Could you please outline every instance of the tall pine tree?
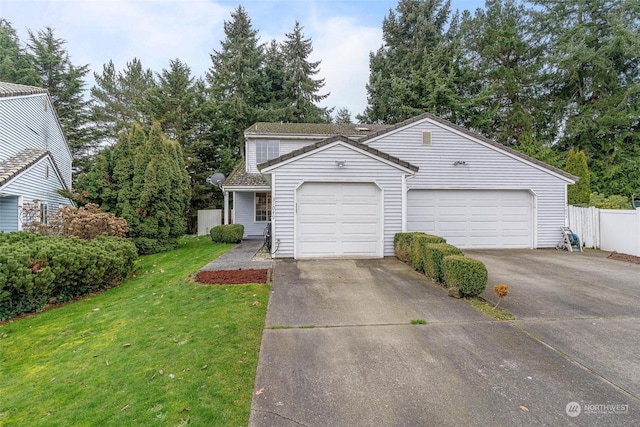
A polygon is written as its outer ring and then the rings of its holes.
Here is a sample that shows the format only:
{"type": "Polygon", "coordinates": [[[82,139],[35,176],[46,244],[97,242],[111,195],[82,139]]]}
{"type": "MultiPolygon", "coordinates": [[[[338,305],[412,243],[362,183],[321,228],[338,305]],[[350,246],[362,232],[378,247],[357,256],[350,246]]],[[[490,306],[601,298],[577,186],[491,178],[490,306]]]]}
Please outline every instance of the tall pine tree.
{"type": "Polygon", "coordinates": [[[244,157],[244,130],[257,120],[259,107],[264,104],[267,99],[268,84],[262,71],[263,61],[263,45],[259,43],[258,32],[253,27],[249,16],[244,7],[240,6],[231,13],[232,20],[224,23],[225,40],[221,41],[221,49],[211,54],[212,65],[207,74],[207,81],[210,86],[211,99],[220,113],[217,117],[219,130],[218,136],[223,140],[217,142],[223,144],[236,156],[244,157]]]}
{"type": "Polygon", "coordinates": [[[36,86],[40,86],[40,79],[36,70],[33,64],[33,59],[22,47],[18,36],[10,22],[0,17],[0,81],[36,86]]]}
{"type": "Polygon", "coordinates": [[[285,95],[289,102],[288,121],[313,123],[320,122],[329,122],[331,111],[326,108],[319,108],[316,104],[328,97],[330,93],[324,94],[317,93],[325,86],[325,79],[313,79],[319,72],[320,61],[311,62],[307,60],[313,51],[312,40],[304,37],[302,26],[296,21],[293,31],[287,34],[282,46],[282,50],[285,67],[284,84],[285,95]]]}

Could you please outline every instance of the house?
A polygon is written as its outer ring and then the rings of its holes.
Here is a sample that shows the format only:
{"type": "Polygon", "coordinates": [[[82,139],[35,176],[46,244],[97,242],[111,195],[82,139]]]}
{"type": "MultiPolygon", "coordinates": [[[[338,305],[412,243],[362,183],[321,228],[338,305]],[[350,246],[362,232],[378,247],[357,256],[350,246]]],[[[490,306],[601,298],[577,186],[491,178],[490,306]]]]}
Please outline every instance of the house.
{"type": "Polygon", "coordinates": [[[56,193],[56,189],[71,189],[72,156],[47,91],[41,88],[9,83],[0,82],[0,232],[7,232],[22,230],[21,209],[25,203],[30,203],[37,198],[41,203],[41,218],[46,221],[47,214],[56,211],[60,205],[69,205],[70,201],[56,193]]]}
{"type": "Polygon", "coordinates": [[[567,214],[567,185],[575,183],[578,178],[431,114],[426,113],[392,126],[372,125],[326,125],[257,123],[246,130],[246,159],[229,177],[222,187],[225,193],[234,192],[234,222],[244,224],[246,235],[260,235],[269,221],[272,227],[272,256],[278,258],[358,257],[379,257],[393,255],[393,236],[400,231],[421,231],[442,236],[450,243],[462,248],[531,248],[554,247],[561,236],[560,227],[565,226],[567,214]]]}

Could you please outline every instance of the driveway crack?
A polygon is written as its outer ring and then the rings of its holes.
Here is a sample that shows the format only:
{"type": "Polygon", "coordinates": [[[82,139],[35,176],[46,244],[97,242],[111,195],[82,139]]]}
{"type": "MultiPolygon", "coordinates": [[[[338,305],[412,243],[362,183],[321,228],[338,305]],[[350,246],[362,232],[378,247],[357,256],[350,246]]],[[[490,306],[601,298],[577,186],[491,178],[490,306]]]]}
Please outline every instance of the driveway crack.
{"type": "Polygon", "coordinates": [[[291,418],[285,416],[274,411],[267,410],[263,409],[252,409],[253,412],[261,412],[270,414],[274,415],[283,419],[294,423],[299,426],[308,427],[307,425],[299,422],[291,418]]]}

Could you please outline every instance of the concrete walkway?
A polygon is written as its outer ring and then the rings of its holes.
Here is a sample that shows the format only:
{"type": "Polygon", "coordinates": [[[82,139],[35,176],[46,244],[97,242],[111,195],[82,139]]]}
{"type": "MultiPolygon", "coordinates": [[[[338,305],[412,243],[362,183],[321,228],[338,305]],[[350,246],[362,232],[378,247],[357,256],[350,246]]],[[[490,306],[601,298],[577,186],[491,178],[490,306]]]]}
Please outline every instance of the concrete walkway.
{"type": "Polygon", "coordinates": [[[262,256],[256,253],[263,247],[263,238],[258,239],[246,238],[239,244],[202,268],[202,271],[223,270],[254,269],[272,269],[272,261],[266,253],[262,256]]]}

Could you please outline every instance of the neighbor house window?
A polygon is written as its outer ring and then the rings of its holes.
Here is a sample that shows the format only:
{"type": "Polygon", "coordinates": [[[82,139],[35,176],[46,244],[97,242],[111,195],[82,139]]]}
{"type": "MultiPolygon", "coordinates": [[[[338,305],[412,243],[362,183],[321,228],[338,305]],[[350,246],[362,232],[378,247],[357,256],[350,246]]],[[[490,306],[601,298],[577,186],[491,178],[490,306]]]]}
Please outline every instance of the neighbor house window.
{"type": "Polygon", "coordinates": [[[256,141],[256,163],[260,164],[279,156],[279,141],[256,141]]]}
{"type": "Polygon", "coordinates": [[[48,205],[45,203],[41,203],[40,206],[40,222],[44,224],[48,224],[48,205]]]}
{"type": "Polygon", "coordinates": [[[271,192],[261,192],[255,194],[255,222],[267,222],[271,220],[271,209],[272,203],[271,192]]]}

